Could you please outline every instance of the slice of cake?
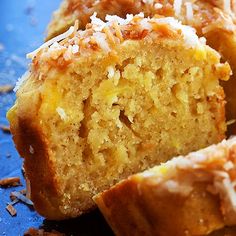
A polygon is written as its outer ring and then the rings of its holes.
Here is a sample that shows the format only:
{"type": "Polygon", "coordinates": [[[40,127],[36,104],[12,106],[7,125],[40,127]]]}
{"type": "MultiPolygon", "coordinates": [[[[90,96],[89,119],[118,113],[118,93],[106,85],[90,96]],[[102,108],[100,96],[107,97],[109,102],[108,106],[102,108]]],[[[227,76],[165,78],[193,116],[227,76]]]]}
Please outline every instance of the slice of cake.
{"type": "Polygon", "coordinates": [[[38,212],[50,219],[60,219],[78,216],[96,206],[91,197],[130,175],[164,161],[178,154],[186,154],[222,140],[226,129],[224,107],[224,92],[219,83],[219,79],[228,80],[230,69],[228,64],[221,64],[219,54],[199,40],[192,28],[182,25],[173,18],[144,18],[142,14],[134,16],[130,15],[125,20],[116,16],[107,16],[107,24],[94,16],[85,31],[76,31],[76,27],[48,42],[30,55],[33,59],[29,72],[25,75],[17,94],[16,105],[7,113],[17,150],[25,159],[25,170],[30,183],[33,201],[38,212]]]}
{"type": "MultiPolygon", "coordinates": [[[[191,153],[186,156],[180,156],[160,165],[141,173],[134,175],[112,187],[112,188],[98,195],[94,198],[100,209],[117,236],[140,235],[150,235],[166,236],[173,235],[178,236],[207,235],[212,232],[225,226],[236,225],[236,192],[235,188],[236,180],[236,137],[196,152],[191,153]]],[[[220,231],[214,235],[219,235],[220,231]]]]}
{"type": "Polygon", "coordinates": [[[106,14],[114,15],[113,14],[123,17],[127,14],[137,14],[140,12],[144,12],[145,16],[153,16],[157,14],[165,16],[172,16],[182,21],[183,24],[189,25],[195,28],[199,37],[204,36],[207,40],[207,44],[218,51],[223,57],[223,59],[229,62],[233,72],[231,81],[226,83],[222,83],[225,90],[227,103],[226,108],[226,117],[229,122],[229,134],[236,133],[236,122],[233,121],[236,119],[236,98],[234,89],[236,86],[236,24],[236,4],[235,0],[198,0],[194,1],[190,0],[99,0],[64,0],[62,3],[60,8],[56,11],[52,20],[48,27],[48,39],[68,29],[70,25],[73,25],[75,20],[78,19],[80,28],[84,28],[89,21],[89,17],[95,12],[97,12],[100,18],[105,19],[106,14]]]}

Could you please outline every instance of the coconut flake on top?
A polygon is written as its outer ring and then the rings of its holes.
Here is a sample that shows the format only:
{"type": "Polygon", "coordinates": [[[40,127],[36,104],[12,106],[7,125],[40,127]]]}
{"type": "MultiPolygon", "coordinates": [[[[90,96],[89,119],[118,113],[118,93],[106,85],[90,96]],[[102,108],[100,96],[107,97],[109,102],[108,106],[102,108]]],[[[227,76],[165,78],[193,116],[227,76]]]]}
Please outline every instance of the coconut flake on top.
{"type": "Polygon", "coordinates": [[[228,13],[231,13],[231,0],[225,0],[223,1],[224,5],[224,11],[228,13]]]}
{"type": "Polygon", "coordinates": [[[188,21],[192,21],[193,19],[193,7],[192,2],[187,2],[185,3],[186,11],[186,17],[188,21]]]}
{"type": "MultiPolygon", "coordinates": [[[[127,14],[125,19],[122,18],[116,15],[106,15],[105,19],[107,22],[107,24],[111,24],[112,22],[116,22],[120,25],[123,26],[121,25],[126,25],[130,23],[133,19],[134,18],[133,14],[127,14]]],[[[143,18],[144,18],[144,13],[140,12],[142,13],[140,13],[137,15],[135,15],[143,18]]]]}
{"type": "Polygon", "coordinates": [[[30,72],[28,71],[26,71],[17,81],[15,86],[13,90],[15,92],[17,92],[21,86],[30,76],[30,72]]]}
{"type": "Polygon", "coordinates": [[[154,6],[155,9],[159,9],[163,8],[163,5],[160,3],[155,3],[154,6]]]}
{"type": "Polygon", "coordinates": [[[97,12],[93,12],[95,13],[90,17],[91,23],[91,24],[95,26],[92,28],[96,31],[102,31],[103,29],[106,25],[106,23],[99,18],[95,17],[97,16],[97,12]]]}
{"type": "Polygon", "coordinates": [[[182,6],[182,0],[174,0],[174,4],[173,5],[175,13],[177,16],[180,15],[182,6]]]}
{"type": "Polygon", "coordinates": [[[65,32],[57,36],[46,42],[37,49],[36,50],[32,52],[27,54],[26,57],[28,58],[32,58],[30,59],[34,58],[41,49],[49,47],[54,44],[55,47],[55,43],[60,41],[66,38],[71,35],[74,31],[74,27],[72,26],[71,26],[68,31],[65,32]]]}
{"type": "Polygon", "coordinates": [[[153,18],[157,23],[161,23],[170,25],[172,28],[173,29],[177,30],[181,30],[182,33],[186,44],[187,46],[192,48],[198,45],[203,44],[204,44],[204,41],[200,41],[197,35],[196,34],[196,30],[193,28],[189,26],[183,25],[179,21],[172,17],[167,17],[163,18],[156,18],[158,19],[153,18]]]}
{"type": "Polygon", "coordinates": [[[142,27],[143,31],[144,29],[149,31],[150,33],[153,29],[153,27],[152,23],[154,22],[158,24],[164,24],[168,25],[174,30],[181,30],[182,33],[187,46],[191,47],[195,47],[195,46],[200,44],[200,42],[195,29],[189,26],[183,25],[179,21],[172,17],[155,18],[155,17],[151,18],[147,17],[146,19],[144,16],[144,12],[143,14],[142,12],[137,15],[127,14],[126,19],[124,19],[120,17],[115,15],[111,16],[112,15],[107,15],[105,19],[107,21],[106,23],[100,19],[96,17],[97,13],[94,13],[91,17],[91,23],[96,26],[94,28],[97,32],[98,28],[101,32],[103,30],[105,26],[111,26],[113,22],[114,22],[118,23],[122,30],[122,26],[130,24],[138,24],[142,27]],[[134,18],[139,19],[138,23],[134,23],[134,18]]]}
{"type": "Polygon", "coordinates": [[[142,0],[143,3],[153,5],[154,4],[154,0],[142,0]]]}
{"type": "Polygon", "coordinates": [[[145,18],[144,14],[140,13],[136,15],[128,14],[125,19],[115,15],[108,15],[104,18],[106,22],[96,17],[97,13],[96,12],[90,17],[91,23],[87,25],[87,29],[83,31],[81,30],[77,31],[77,26],[71,28],[64,33],[50,40],[37,49],[33,52],[27,55],[28,57],[33,58],[42,50],[42,55],[55,60],[61,55],[68,61],[72,59],[77,54],[93,50],[101,49],[107,53],[111,52],[114,45],[122,43],[124,39],[132,39],[136,40],[145,38],[148,33],[158,34],[158,24],[168,28],[178,35],[183,37],[186,47],[193,48],[202,44],[203,44],[197,36],[195,31],[192,27],[183,25],[177,20],[172,17],[158,18],[160,17],[145,18]]]}

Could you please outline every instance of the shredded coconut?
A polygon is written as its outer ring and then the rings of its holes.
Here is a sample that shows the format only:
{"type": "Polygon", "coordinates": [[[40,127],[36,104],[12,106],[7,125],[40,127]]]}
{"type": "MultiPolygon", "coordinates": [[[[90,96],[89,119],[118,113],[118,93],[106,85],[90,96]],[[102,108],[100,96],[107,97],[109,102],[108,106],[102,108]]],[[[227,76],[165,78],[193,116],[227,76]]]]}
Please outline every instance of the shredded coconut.
{"type": "Polygon", "coordinates": [[[91,21],[92,24],[97,26],[93,28],[95,29],[93,30],[98,31],[102,31],[102,30],[106,25],[106,23],[100,19],[95,16],[97,16],[97,12],[93,12],[95,13],[90,17],[91,21]]]}
{"type": "Polygon", "coordinates": [[[192,2],[192,6],[193,10],[198,11],[199,10],[199,6],[193,3],[192,2]]]}
{"type": "Polygon", "coordinates": [[[173,5],[175,13],[175,15],[178,15],[176,16],[180,15],[181,11],[182,4],[182,0],[174,0],[174,4],[173,5]]]}
{"type": "Polygon", "coordinates": [[[172,17],[167,17],[163,18],[159,18],[154,20],[158,23],[163,23],[168,24],[174,29],[179,30],[179,28],[182,32],[186,45],[190,47],[195,47],[193,46],[199,45],[200,42],[197,35],[196,34],[196,30],[193,28],[189,26],[182,25],[179,21],[172,17]]]}
{"type": "Polygon", "coordinates": [[[113,66],[109,66],[107,69],[108,73],[108,78],[110,79],[114,77],[115,73],[114,67],[113,66]]]}
{"type": "Polygon", "coordinates": [[[222,11],[217,8],[214,8],[214,9],[220,16],[215,22],[206,26],[202,29],[203,34],[205,34],[211,31],[216,29],[216,28],[225,30],[231,32],[235,32],[236,28],[236,26],[233,21],[231,17],[227,14],[226,14],[222,11]]]}
{"type": "Polygon", "coordinates": [[[36,50],[32,52],[27,54],[26,56],[27,58],[31,58],[31,59],[35,57],[38,52],[42,49],[48,47],[56,42],[58,42],[66,38],[71,35],[74,31],[74,27],[72,26],[71,26],[68,31],[64,32],[64,33],[53,38],[42,45],[37,49],[36,50]]]}
{"type": "Polygon", "coordinates": [[[25,81],[29,78],[30,74],[29,70],[28,72],[27,70],[18,80],[16,83],[15,88],[12,90],[15,92],[19,91],[18,90],[25,81]]]}
{"type": "Polygon", "coordinates": [[[67,61],[71,60],[72,58],[72,46],[70,45],[69,44],[68,48],[63,55],[64,60],[67,61]]]}
{"type": "Polygon", "coordinates": [[[171,180],[169,180],[165,182],[163,187],[164,187],[171,193],[180,193],[182,195],[187,196],[192,191],[193,187],[189,185],[183,184],[181,184],[177,181],[171,180]]]}
{"type": "Polygon", "coordinates": [[[153,5],[154,1],[155,0],[141,0],[144,2],[142,3],[153,5]]]}
{"type": "Polygon", "coordinates": [[[193,12],[192,3],[191,2],[187,2],[185,3],[186,9],[186,17],[188,21],[194,20],[193,19],[193,12]]]}
{"type": "Polygon", "coordinates": [[[232,119],[226,122],[227,127],[228,126],[229,126],[235,123],[236,121],[236,119],[232,119]]]}
{"type": "Polygon", "coordinates": [[[79,52],[79,46],[77,45],[73,45],[72,48],[72,53],[75,54],[79,52]]]}
{"type": "MultiPolygon", "coordinates": [[[[120,25],[126,25],[131,21],[133,20],[133,14],[127,14],[126,17],[126,19],[124,19],[116,15],[106,15],[105,20],[108,22],[113,23],[111,22],[116,22],[120,25]]],[[[143,14],[142,12],[141,15],[143,14]]]]}
{"type": "Polygon", "coordinates": [[[154,6],[155,9],[159,9],[163,8],[163,5],[160,3],[155,3],[154,6]]]}
{"type": "Polygon", "coordinates": [[[224,6],[224,11],[228,13],[231,13],[231,0],[223,0],[224,6]]]}
{"type": "Polygon", "coordinates": [[[63,108],[59,107],[57,107],[56,110],[62,120],[66,120],[67,118],[67,116],[63,108]]]}
{"type": "Polygon", "coordinates": [[[202,44],[206,45],[206,38],[204,37],[200,37],[199,40],[202,44]]]}
{"type": "Polygon", "coordinates": [[[148,29],[150,32],[152,29],[152,25],[150,23],[150,19],[149,18],[145,18],[141,20],[140,23],[141,27],[144,29],[148,29]]]}
{"type": "Polygon", "coordinates": [[[56,49],[65,48],[57,42],[55,42],[49,47],[49,51],[50,50],[56,49]]]}
{"type": "Polygon", "coordinates": [[[230,179],[228,178],[227,178],[223,180],[223,185],[225,188],[227,194],[228,192],[228,196],[231,204],[233,207],[235,211],[236,209],[236,193],[234,187],[233,187],[230,179]]]}
{"type": "Polygon", "coordinates": [[[224,169],[227,171],[234,168],[234,164],[230,161],[226,162],[224,165],[224,169]]]}
{"type": "Polygon", "coordinates": [[[106,35],[103,33],[99,32],[95,32],[94,34],[93,32],[93,35],[96,41],[100,48],[104,50],[106,52],[112,51],[111,50],[108,44],[106,39],[106,35]]]}
{"type": "Polygon", "coordinates": [[[185,168],[183,169],[188,168],[192,166],[192,164],[191,160],[187,159],[183,157],[179,157],[181,158],[175,159],[176,163],[176,167],[181,169],[183,168],[185,168]]]}
{"type": "Polygon", "coordinates": [[[93,6],[94,6],[100,3],[100,0],[96,0],[93,4],[93,6]]]}
{"type": "MultiPolygon", "coordinates": [[[[128,14],[125,19],[115,15],[107,15],[105,18],[106,22],[98,18],[96,11],[91,17],[91,24],[88,25],[88,30],[74,32],[76,26],[72,27],[65,33],[49,41],[33,52],[28,55],[33,58],[37,53],[37,52],[46,47],[49,49],[43,51],[45,58],[51,57],[55,60],[57,60],[59,56],[63,57],[65,61],[71,61],[75,53],[84,53],[88,50],[96,50],[97,46],[101,49],[107,53],[109,53],[115,44],[123,42],[125,35],[129,36],[129,32],[132,37],[132,30],[140,32],[136,32],[141,34],[144,30],[150,32],[154,31],[155,24],[163,24],[170,28],[178,34],[182,34],[185,42],[186,46],[192,48],[201,44],[198,38],[194,29],[189,26],[184,26],[177,20],[172,17],[158,18],[160,17],[146,18],[142,12],[136,15],[128,14]],[[63,42],[57,43],[66,37],[72,34],[74,35],[68,39],[63,40],[63,42]],[[123,34],[126,30],[128,34],[123,34]]],[[[182,2],[176,1],[175,4],[180,3],[182,4],[182,2]]]]}
{"type": "Polygon", "coordinates": [[[29,152],[32,154],[34,154],[34,149],[30,144],[29,148],[29,152]]]}

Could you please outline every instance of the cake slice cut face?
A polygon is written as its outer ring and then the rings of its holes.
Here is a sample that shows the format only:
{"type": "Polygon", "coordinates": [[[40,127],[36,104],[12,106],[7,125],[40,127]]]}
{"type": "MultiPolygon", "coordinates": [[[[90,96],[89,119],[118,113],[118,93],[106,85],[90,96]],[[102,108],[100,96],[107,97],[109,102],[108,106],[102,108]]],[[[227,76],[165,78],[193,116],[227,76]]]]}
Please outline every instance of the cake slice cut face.
{"type": "Polygon", "coordinates": [[[104,22],[94,16],[84,32],[71,27],[69,31],[47,43],[28,56],[33,58],[30,70],[25,76],[17,93],[16,105],[7,113],[17,150],[25,159],[24,165],[31,188],[32,199],[38,212],[49,219],[62,219],[77,216],[94,208],[93,196],[132,174],[165,161],[176,155],[187,153],[223,140],[226,128],[224,104],[224,92],[219,83],[220,79],[227,80],[230,73],[229,65],[220,63],[219,54],[199,40],[192,28],[182,25],[173,18],[144,18],[142,14],[134,16],[129,15],[127,19],[111,16],[107,18],[108,22],[104,22]]]}
{"type": "MultiPolygon", "coordinates": [[[[191,153],[186,156],[180,156],[165,163],[143,172],[132,176],[116,185],[110,189],[98,195],[94,198],[100,209],[117,236],[136,235],[153,235],[162,236],[173,235],[177,236],[194,235],[223,235],[223,230],[218,230],[226,226],[232,226],[236,224],[236,197],[235,184],[236,162],[236,137],[199,151],[191,153]]],[[[230,235],[235,235],[235,229],[231,228],[225,230],[230,235]]]]}
{"type": "Polygon", "coordinates": [[[226,108],[226,117],[230,125],[228,128],[230,134],[236,134],[236,98],[234,90],[236,86],[236,14],[236,4],[235,0],[198,0],[194,1],[188,0],[155,0],[151,1],[137,0],[102,0],[98,1],[94,0],[64,0],[59,8],[54,14],[53,18],[48,27],[48,39],[68,29],[70,25],[73,25],[75,20],[79,19],[79,26],[82,30],[89,21],[89,17],[95,12],[97,12],[99,18],[105,19],[106,14],[112,15],[114,14],[124,18],[128,14],[137,14],[142,11],[146,17],[156,15],[154,14],[162,15],[167,17],[172,16],[179,20],[184,24],[189,25],[195,28],[199,37],[203,36],[207,39],[207,44],[219,52],[222,56],[224,60],[229,62],[233,72],[231,78],[230,83],[222,83],[225,90],[227,103],[226,108]]]}

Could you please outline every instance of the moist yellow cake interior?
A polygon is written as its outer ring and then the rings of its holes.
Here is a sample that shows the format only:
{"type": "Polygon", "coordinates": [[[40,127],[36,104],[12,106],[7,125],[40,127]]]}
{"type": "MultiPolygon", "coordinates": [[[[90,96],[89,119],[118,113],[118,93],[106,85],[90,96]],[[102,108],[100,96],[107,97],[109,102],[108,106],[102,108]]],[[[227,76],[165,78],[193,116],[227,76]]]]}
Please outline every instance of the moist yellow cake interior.
{"type": "MultiPolygon", "coordinates": [[[[18,107],[23,102],[31,106],[38,106],[37,118],[45,136],[47,136],[51,159],[58,178],[61,193],[65,198],[64,206],[60,211],[65,212],[72,207],[86,208],[85,206],[92,203],[89,197],[88,202],[80,200],[99,192],[131,174],[150,167],[151,163],[155,164],[166,161],[174,155],[185,154],[219,141],[223,137],[217,133],[225,129],[224,125],[221,121],[223,114],[217,114],[217,96],[221,96],[223,91],[218,85],[218,70],[210,63],[206,63],[205,58],[216,63],[217,57],[202,48],[185,50],[179,43],[169,42],[166,46],[159,44],[154,45],[137,41],[127,41],[125,47],[119,49],[119,57],[114,55],[108,59],[102,53],[86,58],[76,59],[72,73],[50,69],[45,80],[31,77],[22,87],[19,92],[23,96],[18,99],[18,107]],[[31,97],[40,94],[40,101],[33,105],[31,97]]],[[[11,119],[14,108],[9,115],[11,119]]]]}
{"type": "Polygon", "coordinates": [[[209,1],[201,0],[194,1],[184,0],[164,0],[146,1],[138,0],[134,1],[124,0],[103,0],[99,1],[91,0],[81,1],[73,0],[64,0],[61,4],[60,8],[54,13],[52,20],[48,27],[48,34],[47,39],[51,38],[56,35],[63,32],[68,29],[70,25],[73,25],[76,19],[79,19],[79,25],[81,29],[85,29],[85,24],[89,22],[89,16],[93,14],[93,12],[98,12],[98,16],[104,19],[107,14],[113,15],[114,14],[123,17],[127,14],[136,14],[140,12],[144,12],[145,16],[152,16],[156,14],[167,16],[174,16],[184,24],[190,25],[196,29],[199,37],[204,36],[207,40],[207,44],[216,50],[222,55],[222,59],[229,62],[233,72],[230,81],[226,83],[222,82],[226,95],[227,104],[226,105],[226,117],[229,125],[228,128],[228,135],[236,134],[236,98],[234,90],[236,83],[236,30],[236,5],[234,0],[216,0],[209,1]]]}
{"type": "Polygon", "coordinates": [[[105,23],[93,15],[90,23],[85,31],[77,31],[77,27],[69,29],[65,34],[42,46],[35,52],[30,54],[33,58],[30,70],[18,91],[16,104],[8,113],[14,140],[20,153],[25,159],[25,170],[31,184],[32,196],[36,209],[43,215],[51,219],[61,219],[78,216],[96,206],[91,197],[133,174],[146,169],[180,154],[184,155],[188,153],[218,142],[223,139],[226,129],[224,107],[224,90],[219,84],[219,80],[227,80],[231,71],[227,63],[221,65],[219,54],[198,39],[192,28],[182,25],[172,18],[145,18],[141,15],[127,17],[133,19],[123,19],[116,17],[105,23]]]}

